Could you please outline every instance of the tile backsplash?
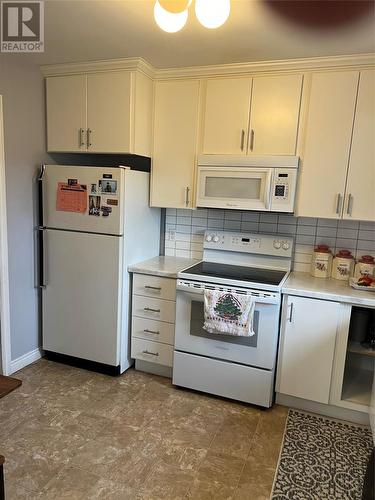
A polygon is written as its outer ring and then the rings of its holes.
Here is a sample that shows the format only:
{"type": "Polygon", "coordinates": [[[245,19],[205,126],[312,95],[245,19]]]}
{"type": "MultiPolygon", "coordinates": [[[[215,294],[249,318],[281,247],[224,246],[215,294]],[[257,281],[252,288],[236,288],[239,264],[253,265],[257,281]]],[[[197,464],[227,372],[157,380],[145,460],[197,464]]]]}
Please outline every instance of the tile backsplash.
{"type": "Polygon", "coordinates": [[[366,254],[375,255],[375,222],[364,222],[360,221],[323,219],[304,217],[296,217],[292,215],[271,213],[227,210],[213,209],[200,209],[196,210],[182,209],[166,209],[165,238],[165,255],[202,259],[203,252],[203,236],[206,229],[294,236],[295,241],[294,270],[305,272],[309,272],[313,249],[316,244],[323,243],[328,244],[334,252],[340,249],[350,249],[356,258],[366,254]]]}

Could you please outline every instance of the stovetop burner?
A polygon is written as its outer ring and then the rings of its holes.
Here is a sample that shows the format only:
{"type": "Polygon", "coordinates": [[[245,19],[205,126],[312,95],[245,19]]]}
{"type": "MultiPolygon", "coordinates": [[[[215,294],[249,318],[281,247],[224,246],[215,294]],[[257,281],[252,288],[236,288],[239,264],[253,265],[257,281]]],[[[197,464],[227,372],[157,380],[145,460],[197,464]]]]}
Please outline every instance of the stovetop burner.
{"type": "Polygon", "coordinates": [[[185,274],[194,275],[201,277],[215,277],[230,280],[244,281],[268,285],[279,286],[286,274],[285,271],[269,269],[249,267],[225,264],[212,262],[203,261],[185,270],[180,273],[181,277],[185,274]]]}

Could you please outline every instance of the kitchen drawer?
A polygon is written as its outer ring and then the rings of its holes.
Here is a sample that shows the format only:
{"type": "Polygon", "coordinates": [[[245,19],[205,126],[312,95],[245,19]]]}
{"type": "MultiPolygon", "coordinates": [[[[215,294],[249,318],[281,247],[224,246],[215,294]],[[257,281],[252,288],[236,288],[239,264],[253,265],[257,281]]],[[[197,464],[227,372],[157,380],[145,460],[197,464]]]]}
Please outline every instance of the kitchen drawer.
{"type": "Polygon", "coordinates": [[[171,301],[133,295],[133,304],[132,315],[135,316],[148,319],[157,320],[173,323],[175,322],[175,311],[176,303],[171,301]]]}
{"type": "Polygon", "coordinates": [[[157,341],[165,344],[174,345],[174,324],[157,321],[149,319],[140,318],[133,316],[132,323],[132,337],[139,338],[147,340],[157,341]]]}
{"type": "Polygon", "coordinates": [[[136,359],[150,362],[155,363],[166,366],[172,367],[173,363],[173,346],[164,344],[157,342],[135,338],[132,338],[131,345],[131,356],[136,359]]]}
{"type": "Polygon", "coordinates": [[[176,301],[176,280],[173,279],[147,275],[138,274],[134,274],[133,283],[133,294],[149,297],[161,298],[162,299],[176,301]]]}

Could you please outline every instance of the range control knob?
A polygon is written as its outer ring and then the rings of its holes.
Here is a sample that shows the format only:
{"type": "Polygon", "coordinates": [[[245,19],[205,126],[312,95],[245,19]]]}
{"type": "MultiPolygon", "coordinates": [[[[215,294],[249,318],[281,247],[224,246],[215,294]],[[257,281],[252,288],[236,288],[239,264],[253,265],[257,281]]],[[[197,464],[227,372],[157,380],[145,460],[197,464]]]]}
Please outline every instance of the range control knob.
{"type": "Polygon", "coordinates": [[[213,238],[213,242],[215,242],[215,243],[219,241],[219,238],[216,234],[213,238]]]}
{"type": "Polygon", "coordinates": [[[276,249],[280,249],[281,247],[281,242],[276,240],[273,243],[273,247],[276,249]]]}
{"type": "Polygon", "coordinates": [[[209,234],[205,236],[207,237],[205,238],[207,242],[211,242],[212,238],[213,237],[209,234]]]}
{"type": "Polygon", "coordinates": [[[284,242],[282,245],[282,247],[284,250],[288,250],[290,248],[290,244],[288,242],[284,242]]]}

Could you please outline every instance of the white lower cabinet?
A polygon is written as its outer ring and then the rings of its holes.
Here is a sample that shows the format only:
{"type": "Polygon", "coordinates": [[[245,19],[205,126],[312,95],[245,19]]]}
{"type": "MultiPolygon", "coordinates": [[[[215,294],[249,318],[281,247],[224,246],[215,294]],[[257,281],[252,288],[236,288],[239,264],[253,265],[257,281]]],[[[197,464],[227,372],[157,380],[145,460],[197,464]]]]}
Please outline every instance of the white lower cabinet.
{"type": "Polygon", "coordinates": [[[158,374],[170,376],[173,363],[174,339],[175,329],[176,279],[140,274],[133,274],[132,316],[131,345],[131,355],[136,361],[136,368],[158,374]],[[160,372],[160,367],[165,370],[160,372]],[[159,369],[153,368],[157,365],[159,369]]]}
{"type": "Polygon", "coordinates": [[[292,296],[285,296],[283,306],[277,385],[277,392],[288,395],[316,402],[328,404],[329,400],[336,338],[340,315],[340,303],[336,302],[292,296]]]}
{"type": "Polygon", "coordinates": [[[375,363],[375,353],[368,344],[375,319],[375,311],[371,307],[305,297],[285,295],[283,301],[279,354],[276,385],[277,399],[281,403],[347,420],[366,423],[367,416],[371,409],[371,397],[375,363]]]}
{"type": "Polygon", "coordinates": [[[132,338],[132,357],[136,359],[158,364],[165,366],[172,367],[173,361],[173,346],[168,345],[157,342],[149,341],[136,338],[132,338]]]}

